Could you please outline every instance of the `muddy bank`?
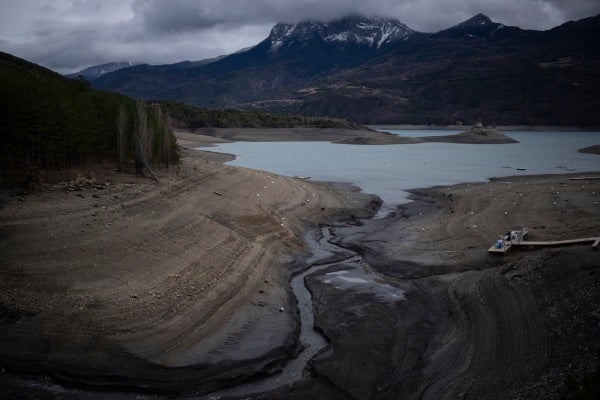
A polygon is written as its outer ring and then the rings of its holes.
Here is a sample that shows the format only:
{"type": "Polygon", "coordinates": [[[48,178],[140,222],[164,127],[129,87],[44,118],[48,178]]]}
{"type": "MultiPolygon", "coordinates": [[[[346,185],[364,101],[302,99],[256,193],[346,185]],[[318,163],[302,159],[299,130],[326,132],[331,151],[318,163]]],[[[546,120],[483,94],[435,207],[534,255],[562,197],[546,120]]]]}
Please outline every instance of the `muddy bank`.
{"type": "Polygon", "coordinates": [[[313,377],[297,384],[294,389],[276,392],[258,398],[302,398],[324,396],[343,399],[458,399],[538,398],[561,399],[566,393],[565,376],[580,378],[593,371],[599,362],[596,353],[600,346],[600,253],[585,245],[560,248],[514,251],[503,257],[490,257],[485,253],[498,232],[517,224],[529,224],[531,239],[573,238],[598,235],[600,183],[596,181],[571,181],[568,176],[546,176],[494,181],[486,184],[467,184],[415,192],[415,201],[387,219],[365,221],[363,226],[342,226],[334,229],[334,241],[364,255],[361,271],[372,278],[350,273],[353,266],[341,263],[307,277],[307,283],[314,296],[316,325],[330,341],[329,347],[316,357],[312,365],[313,377]],[[380,283],[373,289],[370,282],[380,283]]]}
{"type": "Polygon", "coordinates": [[[582,153],[587,153],[600,155],[600,145],[592,145],[594,146],[589,146],[585,148],[579,149],[578,151],[582,153]]]}
{"type": "Polygon", "coordinates": [[[383,141],[393,137],[394,135],[370,130],[366,127],[365,130],[359,130],[335,128],[299,127],[293,128],[205,128],[195,129],[193,133],[208,137],[212,137],[218,140],[235,141],[327,141],[335,142],[353,138],[372,138],[383,141]]]}
{"type": "Polygon", "coordinates": [[[598,256],[587,249],[570,249],[559,252],[551,251],[493,268],[407,281],[384,281],[404,292],[405,300],[387,301],[374,295],[353,293],[341,295],[340,290],[316,276],[308,282],[316,297],[317,324],[331,341],[330,349],[319,356],[314,362],[314,372],[322,380],[350,398],[371,399],[436,399],[561,398],[565,394],[564,377],[569,374],[580,377],[594,370],[597,363],[595,351],[600,345],[597,309],[600,285],[598,256]]]}
{"type": "Polygon", "coordinates": [[[299,127],[297,128],[208,128],[196,129],[185,137],[192,139],[192,135],[199,135],[200,140],[210,144],[210,138],[214,138],[214,143],[221,143],[225,141],[253,141],[257,142],[280,141],[327,141],[335,143],[361,145],[413,144],[435,142],[473,144],[492,144],[515,143],[515,140],[494,129],[476,128],[454,135],[444,136],[418,137],[418,138],[392,134],[388,132],[369,130],[333,129],[299,127]]]}
{"type": "MultiPolygon", "coordinates": [[[[159,183],[114,171],[114,166],[83,168],[71,171],[73,180],[44,186],[36,193],[3,193],[0,211],[0,369],[5,376],[32,373],[55,378],[70,385],[82,383],[93,387],[187,394],[201,393],[273,372],[298,352],[298,317],[289,286],[290,274],[299,267],[296,260],[307,252],[303,237],[306,228],[342,219],[365,218],[378,207],[375,198],[346,187],[335,187],[212,162],[210,157],[184,150],[182,165],[158,173],[159,183]]],[[[8,387],[7,392],[30,393],[26,387],[8,387]]]]}
{"type": "Polygon", "coordinates": [[[496,129],[475,126],[466,131],[461,132],[455,135],[439,136],[432,136],[421,138],[427,142],[461,143],[466,144],[497,144],[518,143],[518,141],[513,139],[496,129]]]}

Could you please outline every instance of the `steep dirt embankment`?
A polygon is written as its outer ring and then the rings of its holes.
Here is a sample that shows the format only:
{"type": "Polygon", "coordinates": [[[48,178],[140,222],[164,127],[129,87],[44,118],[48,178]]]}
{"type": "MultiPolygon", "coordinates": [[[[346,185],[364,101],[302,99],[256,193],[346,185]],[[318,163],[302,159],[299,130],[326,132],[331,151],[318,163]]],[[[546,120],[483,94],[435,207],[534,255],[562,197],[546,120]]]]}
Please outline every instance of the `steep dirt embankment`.
{"type": "Polygon", "coordinates": [[[373,197],[349,191],[334,190],[329,186],[208,161],[212,154],[185,152],[181,166],[158,173],[159,183],[113,172],[114,167],[75,171],[80,178],[65,184],[49,185],[37,193],[3,198],[0,215],[0,367],[10,371],[38,371],[70,380],[113,386],[129,385],[169,391],[192,392],[209,390],[253,374],[273,371],[296,351],[298,322],[288,280],[296,257],[305,252],[302,236],[306,225],[369,214],[373,197]]]}

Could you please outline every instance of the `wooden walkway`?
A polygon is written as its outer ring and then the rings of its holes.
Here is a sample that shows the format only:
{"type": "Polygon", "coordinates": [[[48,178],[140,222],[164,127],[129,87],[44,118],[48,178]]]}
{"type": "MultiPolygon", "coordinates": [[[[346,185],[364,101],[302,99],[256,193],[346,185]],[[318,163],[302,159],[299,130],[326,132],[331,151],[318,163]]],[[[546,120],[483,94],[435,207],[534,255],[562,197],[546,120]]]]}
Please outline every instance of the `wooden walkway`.
{"type": "Polygon", "coordinates": [[[597,248],[600,241],[600,237],[589,237],[591,238],[573,239],[569,240],[553,241],[523,241],[518,244],[513,244],[516,246],[557,246],[573,244],[582,243],[586,243],[591,242],[593,243],[592,247],[597,248]]]}
{"type": "Polygon", "coordinates": [[[546,247],[567,245],[583,243],[592,243],[592,247],[594,250],[598,248],[600,244],[600,236],[598,237],[590,237],[586,238],[574,239],[555,241],[523,241],[516,243],[507,243],[501,248],[497,248],[493,245],[487,252],[494,254],[504,254],[508,252],[513,246],[533,246],[546,247]]]}

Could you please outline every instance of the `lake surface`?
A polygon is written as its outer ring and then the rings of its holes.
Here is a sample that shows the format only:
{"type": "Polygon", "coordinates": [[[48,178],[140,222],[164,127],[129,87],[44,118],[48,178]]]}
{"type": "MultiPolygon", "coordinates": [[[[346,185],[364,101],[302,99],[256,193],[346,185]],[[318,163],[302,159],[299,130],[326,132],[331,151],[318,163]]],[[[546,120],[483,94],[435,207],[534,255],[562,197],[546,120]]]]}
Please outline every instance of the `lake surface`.
{"type": "MultiPolygon", "coordinates": [[[[459,183],[485,181],[492,177],[502,177],[516,175],[547,174],[600,171],[600,155],[577,153],[578,149],[600,143],[600,132],[568,132],[514,131],[505,133],[520,142],[512,144],[467,144],[433,143],[393,145],[349,145],[324,142],[238,142],[222,144],[209,150],[234,154],[238,157],[228,164],[263,170],[289,176],[308,176],[315,180],[354,183],[364,191],[378,195],[384,202],[383,213],[407,201],[408,189],[448,185],[459,183]],[[572,168],[573,172],[556,166],[572,168]],[[522,172],[515,168],[526,168],[522,172]]],[[[426,136],[457,133],[449,131],[416,131],[392,131],[406,136],[426,136]]]]}

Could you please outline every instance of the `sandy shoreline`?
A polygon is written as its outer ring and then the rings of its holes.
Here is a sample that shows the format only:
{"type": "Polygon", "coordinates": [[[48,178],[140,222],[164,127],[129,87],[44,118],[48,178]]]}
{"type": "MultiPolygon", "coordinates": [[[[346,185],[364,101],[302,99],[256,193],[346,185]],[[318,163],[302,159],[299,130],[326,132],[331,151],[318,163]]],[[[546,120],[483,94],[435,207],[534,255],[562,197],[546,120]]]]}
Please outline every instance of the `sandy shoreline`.
{"type": "MultiPolygon", "coordinates": [[[[102,171],[79,171],[79,179],[65,185],[52,185],[35,194],[3,197],[0,209],[0,352],[5,375],[0,375],[0,393],[38,394],[34,389],[6,384],[2,377],[23,371],[102,386],[144,388],[154,393],[203,393],[254,375],[273,372],[298,350],[297,336],[298,322],[288,283],[292,273],[301,268],[306,249],[302,236],[308,228],[367,217],[375,211],[375,198],[352,190],[220,164],[231,156],[217,153],[185,150],[182,166],[159,174],[159,183],[115,173],[109,165],[102,171]]],[[[600,235],[600,180],[574,181],[565,175],[522,177],[414,191],[415,201],[387,218],[334,228],[336,242],[363,255],[365,271],[384,287],[397,288],[402,295],[392,301],[350,286],[342,293],[322,276],[348,268],[344,263],[306,278],[315,300],[316,324],[330,341],[330,347],[313,360],[311,374],[293,386],[258,398],[421,398],[426,399],[536,397],[560,398],[563,373],[588,373],[593,364],[591,349],[600,345],[598,305],[600,290],[600,256],[588,246],[515,252],[503,258],[490,258],[485,251],[507,226],[529,224],[532,237],[538,240],[600,235]]],[[[214,137],[179,135],[180,144],[190,148],[209,144],[214,137]]]]}

